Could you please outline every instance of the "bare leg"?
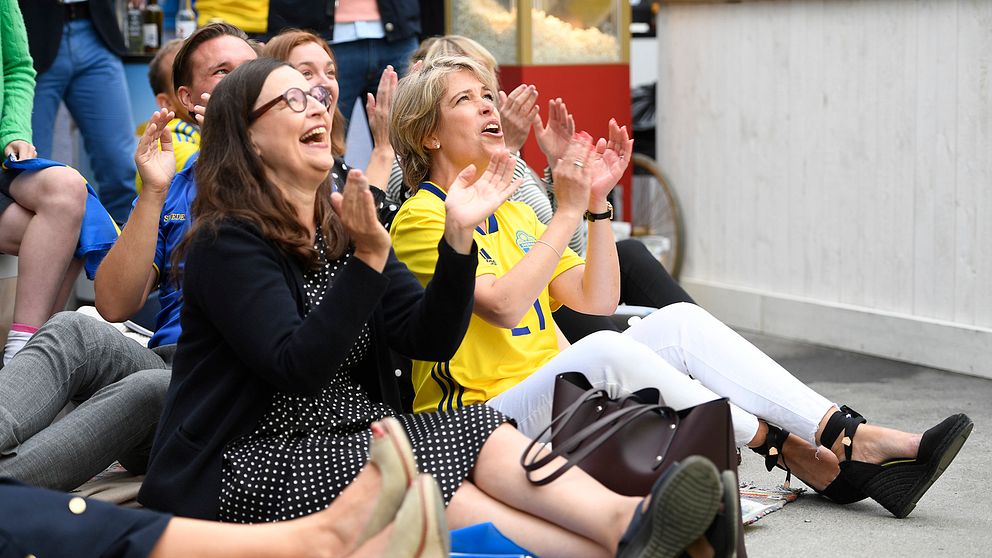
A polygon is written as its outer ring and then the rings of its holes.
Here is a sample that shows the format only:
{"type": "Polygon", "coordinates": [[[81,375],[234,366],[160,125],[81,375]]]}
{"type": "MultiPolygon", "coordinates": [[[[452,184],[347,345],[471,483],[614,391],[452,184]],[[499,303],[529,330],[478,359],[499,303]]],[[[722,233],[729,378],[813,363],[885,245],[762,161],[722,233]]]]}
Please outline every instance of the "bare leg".
{"type": "Polygon", "coordinates": [[[159,539],[151,554],[150,558],[196,558],[200,557],[265,558],[341,558],[348,556],[355,558],[387,557],[392,529],[390,525],[350,555],[346,550],[348,546],[340,537],[334,525],[344,513],[334,513],[335,509],[344,512],[343,506],[334,505],[324,511],[291,521],[252,525],[228,524],[174,517],[159,539]]]}
{"type": "MultiPolygon", "coordinates": [[[[799,478],[805,483],[816,490],[822,491],[840,474],[839,461],[835,455],[828,449],[815,447],[802,438],[791,433],[784,443],[778,464],[782,466],[786,466],[799,478]]],[[[768,424],[759,420],[759,428],[753,440],[746,445],[752,448],[763,445],[768,433],[768,424]]]]}
{"type": "MultiPolygon", "coordinates": [[[[18,255],[18,287],[15,297],[14,321],[39,328],[52,314],[78,241],[80,225],[85,207],[85,181],[77,172],[66,167],[54,167],[40,171],[23,173],[13,181],[10,191],[16,202],[5,211],[0,226],[7,228],[22,228],[14,254],[18,255]],[[9,224],[6,215],[18,205],[34,215],[24,227],[23,214],[9,224]]],[[[0,234],[10,245],[13,235],[0,234]]],[[[0,250],[8,251],[11,246],[3,246],[0,250]]]]}
{"type": "Polygon", "coordinates": [[[77,279],[84,263],[82,259],[75,258],[71,261],[64,277],[52,310],[52,315],[65,310],[67,301],[72,293],[77,279]]]}
{"type": "Polygon", "coordinates": [[[446,510],[449,528],[456,529],[484,522],[491,522],[503,533],[517,543],[540,556],[552,557],[601,557],[614,555],[613,549],[607,549],[588,539],[544,520],[514,508],[494,499],[467,480],[462,483],[446,510]]]}
{"type": "MultiPolygon", "coordinates": [[[[504,425],[495,430],[481,450],[472,474],[472,481],[483,492],[506,505],[559,526],[578,535],[590,539],[605,549],[615,550],[641,499],[619,495],[609,490],[578,468],[572,468],[554,482],[544,486],[536,486],[530,483],[518,462],[529,441],[512,426],[504,425]]],[[[564,464],[564,460],[556,459],[548,467],[557,468],[564,464]]]]}
{"type": "MultiPolygon", "coordinates": [[[[870,463],[878,464],[895,459],[916,457],[918,452],[922,435],[904,432],[893,429],[870,424],[861,424],[856,433],[858,442],[852,445],[852,460],[870,463]]],[[[840,461],[846,460],[842,436],[838,436],[831,449],[840,461]]],[[[820,421],[816,435],[818,441],[829,419],[838,409],[834,407],[828,411],[820,421]]]]}

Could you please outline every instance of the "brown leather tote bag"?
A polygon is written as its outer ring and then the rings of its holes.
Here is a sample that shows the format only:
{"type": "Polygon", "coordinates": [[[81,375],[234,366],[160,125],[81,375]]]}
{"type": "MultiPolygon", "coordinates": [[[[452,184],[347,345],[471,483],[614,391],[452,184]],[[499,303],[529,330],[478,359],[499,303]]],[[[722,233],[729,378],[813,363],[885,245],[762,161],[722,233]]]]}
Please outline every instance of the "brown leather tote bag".
{"type": "MultiPolygon", "coordinates": [[[[643,496],[649,494],[655,480],[672,464],[692,455],[702,455],[711,460],[719,470],[731,470],[737,473],[737,456],[733,435],[729,402],[723,398],[678,411],[664,405],[657,389],[646,389],[618,399],[613,399],[602,389],[594,389],[582,373],[570,372],[557,375],[554,389],[552,423],[528,446],[520,460],[530,481],[538,486],[552,482],[575,464],[615,493],[631,496],[643,496]],[[536,479],[534,473],[551,462],[556,457],[563,457],[567,462],[556,470],[536,479]],[[540,450],[548,448],[548,442],[540,442],[550,434],[550,451],[539,458],[540,450]]],[[[742,533],[738,542],[738,557],[746,556],[742,533]]]]}

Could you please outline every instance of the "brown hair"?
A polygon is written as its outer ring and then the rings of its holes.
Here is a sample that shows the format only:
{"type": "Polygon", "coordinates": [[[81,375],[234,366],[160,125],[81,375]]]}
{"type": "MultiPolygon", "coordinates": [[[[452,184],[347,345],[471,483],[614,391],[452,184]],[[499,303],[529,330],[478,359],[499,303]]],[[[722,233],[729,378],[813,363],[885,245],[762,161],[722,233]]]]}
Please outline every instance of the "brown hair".
{"type": "MultiPolygon", "coordinates": [[[[262,51],[262,55],[287,62],[293,49],[307,43],[314,43],[321,47],[329,56],[337,69],[337,61],[329,45],[320,37],[310,32],[297,29],[285,29],[266,43],[262,51]]],[[[345,131],[347,126],[345,117],[341,112],[335,101],[331,138],[332,152],[336,157],[342,157],[345,152],[345,131]]]]}
{"type": "Polygon", "coordinates": [[[252,45],[244,31],[230,24],[216,21],[198,29],[185,39],[182,46],[177,53],[173,65],[173,89],[178,90],[180,86],[189,86],[192,81],[191,57],[202,44],[213,39],[226,35],[242,39],[251,46],[252,45]]]}
{"type": "MultiPolygon", "coordinates": [[[[267,180],[261,159],[252,147],[249,132],[250,113],[267,78],[276,69],[287,65],[283,62],[269,58],[260,58],[241,65],[217,85],[211,101],[211,114],[203,126],[200,156],[195,167],[197,194],[191,206],[193,224],[173,255],[174,268],[178,270],[190,243],[202,231],[216,231],[222,221],[231,218],[251,223],[286,254],[296,258],[308,269],[317,263],[317,255],[307,227],[297,219],[295,210],[276,187],[267,180]]],[[[314,219],[320,226],[327,248],[327,259],[340,258],[347,248],[349,241],[342,224],[330,204],[331,182],[326,178],[317,191],[314,219]]]]}
{"type": "Polygon", "coordinates": [[[414,192],[429,175],[432,162],[432,153],[423,146],[424,138],[436,131],[440,122],[440,105],[446,89],[447,76],[465,70],[471,72],[494,94],[498,91],[495,76],[482,65],[473,59],[465,56],[443,56],[438,58],[428,58],[420,70],[409,74],[400,80],[394,97],[390,125],[390,140],[400,164],[406,185],[414,192]]]}

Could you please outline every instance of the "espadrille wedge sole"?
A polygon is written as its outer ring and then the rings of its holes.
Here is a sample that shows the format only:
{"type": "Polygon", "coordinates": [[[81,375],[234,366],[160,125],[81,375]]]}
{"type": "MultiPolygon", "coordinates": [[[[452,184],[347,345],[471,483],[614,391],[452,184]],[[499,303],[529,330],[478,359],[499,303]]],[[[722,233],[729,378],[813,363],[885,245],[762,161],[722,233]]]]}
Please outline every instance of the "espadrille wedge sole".
{"type": "Polygon", "coordinates": [[[880,465],[851,460],[853,440],[858,426],[866,421],[862,416],[847,407],[842,407],[840,412],[833,414],[821,435],[821,443],[829,448],[843,430],[845,436],[843,440],[846,458],[840,465],[841,472],[838,478],[843,478],[854,487],[862,491],[898,518],[904,518],[912,512],[921,498],[940,476],[957,455],[973,429],[973,423],[967,415],[961,414],[952,415],[923,434],[916,458],[890,461],[880,465]]]}

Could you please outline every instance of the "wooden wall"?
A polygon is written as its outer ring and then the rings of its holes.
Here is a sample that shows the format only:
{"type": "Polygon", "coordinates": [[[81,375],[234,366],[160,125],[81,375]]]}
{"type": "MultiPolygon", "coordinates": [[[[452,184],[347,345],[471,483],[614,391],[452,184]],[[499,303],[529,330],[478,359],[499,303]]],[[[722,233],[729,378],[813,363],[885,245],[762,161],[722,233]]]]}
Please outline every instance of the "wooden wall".
{"type": "Polygon", "coordinates": [[[658,159],[680,196],[687,227],[687,257],[682,277],[691,291],[711,303],[712,311],[745,327],[992,377],[992,31],[992,0],[865,1],[810,0],[664,6],[659,16],[658,159]],[[844,315],[825,327],[824,315],[844,315]]]}

